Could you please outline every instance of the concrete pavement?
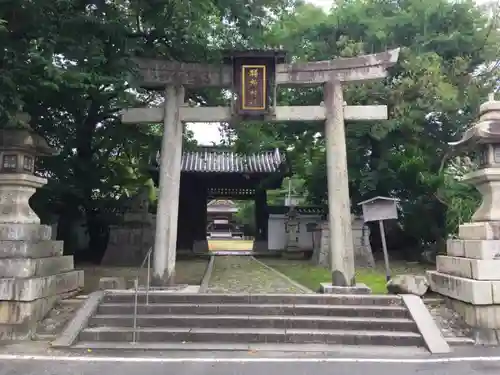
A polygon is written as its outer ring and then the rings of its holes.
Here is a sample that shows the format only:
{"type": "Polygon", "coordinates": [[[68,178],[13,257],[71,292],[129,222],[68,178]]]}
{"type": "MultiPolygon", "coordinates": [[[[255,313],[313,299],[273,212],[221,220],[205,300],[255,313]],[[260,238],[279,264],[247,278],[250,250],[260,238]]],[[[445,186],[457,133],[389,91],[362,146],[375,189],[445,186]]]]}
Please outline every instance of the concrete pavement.
{"type": "Polygon", "coordinates": [[[250,362],[248,358],[240,361],[236,358],[217,359],[213,358],[158,358],[153,362],[151,357],[144,361],[136,357],[129,357],[138,361],[117,361],[110,357],[69,357],[57,359],[53,358],[41,359],[37,357],[5,360],[5,357],[0,357],[0,375],[94,375],[109,374],[134,375],[138,374],[159,375],[169,374],[186,375],[253,375],[257,373],[261,375],[273,374],[302,375],[345,375],[386,375],[391,372],[400,375],[495,375],[500,374],[500,356],[493,360],[467,360],[456,358],[454,362],[442,359],[420,358],[412,361],[406,360],[378,362],[374,359],[361,362],[352,360],[346,361],[341,358],[332,358],[326,363],[313,358],[255,358],[250,362]],[[105,359],[99,361],[95,358],[105,359]]]}
{"type": "Polygon", "coordinates": [[[452,354],[432,355],[425,351],[415,352],[402,347],[387,348],[369,347],[337,347],[338,350],[325,353],[306,353],[259,351],[222,352],[208,351],[201,352],[181,351],[132,351],[110,350],[95,351],[77,350],[54,350],[41,343],[20,343],[0,346],[0,375],[96,375],[109,374],[132,375],[141,374],[154,375],[158,374],[195,375],[265,375],[269,374],[304,375],[386,375],[394,372],[400,375],[500,375],[500,348],[470,347],[456,348],[452,354]]]}

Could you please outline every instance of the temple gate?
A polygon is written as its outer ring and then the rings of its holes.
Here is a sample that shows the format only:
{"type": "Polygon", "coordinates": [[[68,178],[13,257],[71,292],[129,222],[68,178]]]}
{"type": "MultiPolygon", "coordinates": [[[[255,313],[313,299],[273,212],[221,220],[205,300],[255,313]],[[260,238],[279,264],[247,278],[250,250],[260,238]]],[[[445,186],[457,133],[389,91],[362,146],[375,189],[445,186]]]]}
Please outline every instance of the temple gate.
{"type": "MultiPolygon", "coordinates": [[[[280,188],[284,177],[291,172],[285,154],[275,150],[252,155],[242,155],[234,153],[227,149],[212,147],[203,147],[196,151],[183,153],[181,165],[182,172],[180,181],[179,208],[176,249],[189,250],[196,252],[208,251],[206,227],[207,227],[207,206],[208,200],[215,199],[255,200],[255,214],[256,234],[254,244],[254,251],[267,249],[268,229],[267,190],[280,188]]],[[[151,172],[155,184],[161,183],[159,177],[160,169],[158,164],[151,172]]]]}

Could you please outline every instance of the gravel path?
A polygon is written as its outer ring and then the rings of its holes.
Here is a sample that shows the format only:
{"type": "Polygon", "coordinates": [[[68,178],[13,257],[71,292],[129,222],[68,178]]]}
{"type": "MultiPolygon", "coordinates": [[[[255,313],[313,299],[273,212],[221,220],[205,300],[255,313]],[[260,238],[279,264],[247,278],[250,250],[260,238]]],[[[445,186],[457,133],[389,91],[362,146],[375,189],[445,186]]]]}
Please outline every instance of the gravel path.
{"type": "Polygon", "coordinates": [[[303,294],[304,292],[291,283],[286,279],[281,277],[277,274],[258,263],[253,257],[241,256],[217,256],[215,262],[207,293],[286,293],[303,294]]]}
{"type": "Polygon", "coordinates": [[[471,329],[464,322],[458,313],[449,308],[446,304],[443,298],[439,297],[433,298],[424,298],[424,302],[435,321],[437,325],[440,329],[444,338],[452,340],[454,339],[459,340],[463,340],[463,343],[473,343],[471,329]]]}
{"type": "Polygon", "coordinates": [[[35,341],[53,341],[62,331],[71,319],[73,319],[74,315],[86,298],[87,296],[83,295],[78,297],[63,300],[57,303],[44,319],[38,323],[33,339],[35,341]]]}

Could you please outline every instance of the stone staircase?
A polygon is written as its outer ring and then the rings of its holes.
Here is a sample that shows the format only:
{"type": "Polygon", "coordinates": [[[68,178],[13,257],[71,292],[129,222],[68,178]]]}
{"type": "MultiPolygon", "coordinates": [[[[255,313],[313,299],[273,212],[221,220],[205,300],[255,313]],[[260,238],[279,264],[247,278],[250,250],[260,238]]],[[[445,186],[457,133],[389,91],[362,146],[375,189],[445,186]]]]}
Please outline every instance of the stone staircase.
{"type": "Polygon", "coordinates": [[[149,294],[149,304],[145,305],[145,294],[140,294],[138,300],[136,342],[132,343],[133,339],[134,293],[106,293],[80,326],[79,332],[71,346],[79,348],[135,348],[140,349],[247,350],[253,347],[271,345],[282,350],[297,348],[297,344],[326,348],[333,345],[352,345],[359,346],[372,345],[416,347],[425,347],[426,343],[402,298],[398,296],[324,295],[318,294],[202,294],[158,293],[149,294]]]}

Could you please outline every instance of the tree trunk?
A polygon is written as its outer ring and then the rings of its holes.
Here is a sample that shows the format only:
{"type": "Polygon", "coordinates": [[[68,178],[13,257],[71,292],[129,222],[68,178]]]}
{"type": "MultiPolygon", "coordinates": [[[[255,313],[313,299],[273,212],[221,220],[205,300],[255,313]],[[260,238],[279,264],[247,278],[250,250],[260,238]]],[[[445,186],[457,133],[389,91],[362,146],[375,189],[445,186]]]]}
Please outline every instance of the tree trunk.
{"type": "Polygon", "coordinates": [[[77,148],[75,168],[75,176],[81,193],[79,197],[80,203],[84,210],[86,219],[86,225],[89,237],[89,247],[86,251],[96,252],[96,254],[87,254],[87,258],[94,262],[99,262],[103,254],[98,254],[102,245],[99,246],[101,235],[100,225],[97,221],[97,216],[92,198],[94,186],[93,170],[95,166],[93,164],[93,154],[92,143],[95,129],[98,123],[98,104],[93,100],[90,105],[85,118],[78,122],[78,127],[76,133],[76,140],[77,148]]]}

